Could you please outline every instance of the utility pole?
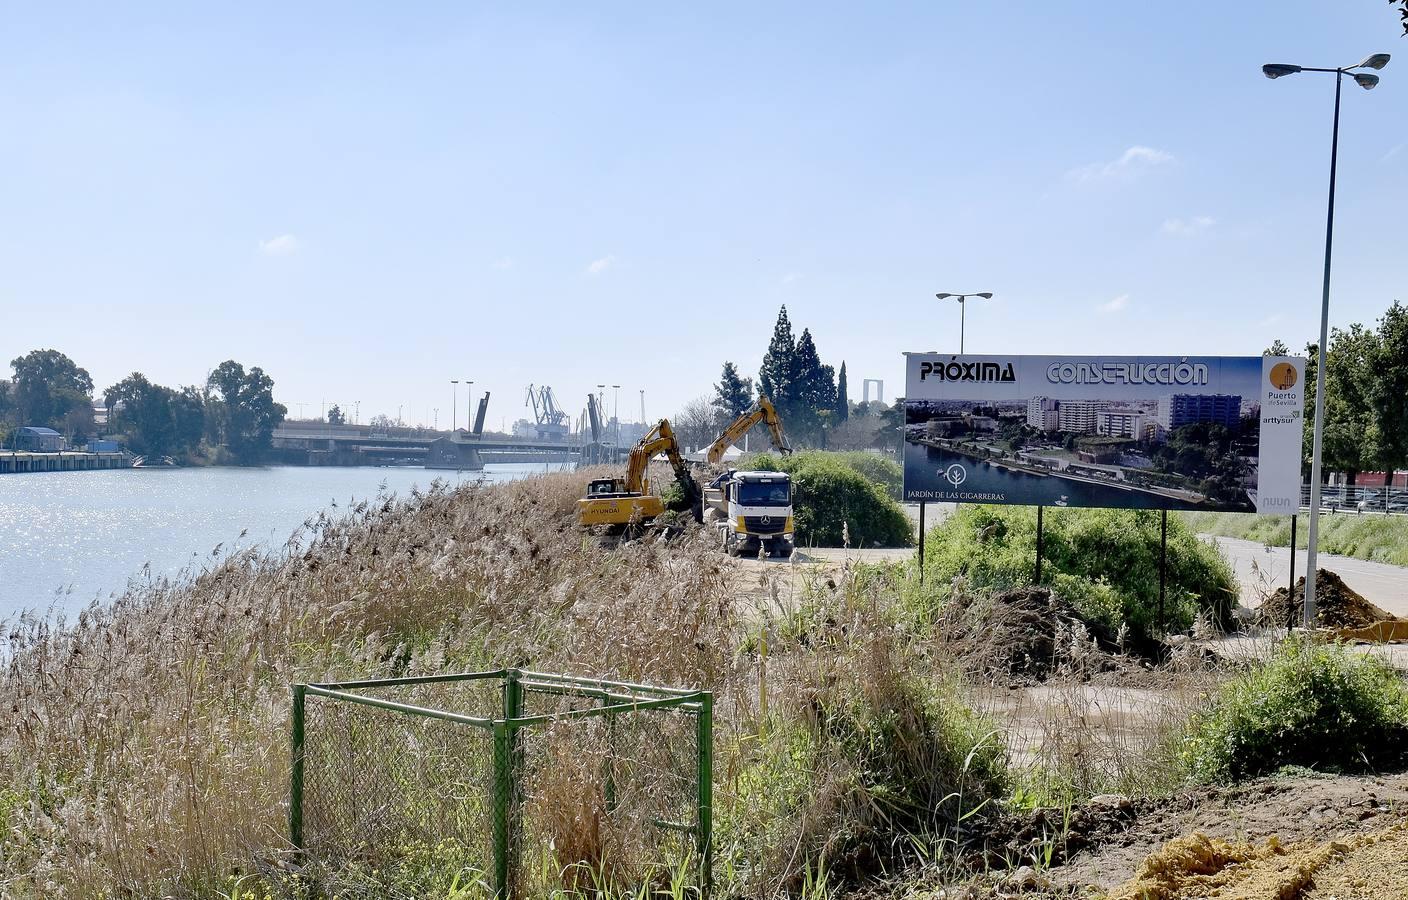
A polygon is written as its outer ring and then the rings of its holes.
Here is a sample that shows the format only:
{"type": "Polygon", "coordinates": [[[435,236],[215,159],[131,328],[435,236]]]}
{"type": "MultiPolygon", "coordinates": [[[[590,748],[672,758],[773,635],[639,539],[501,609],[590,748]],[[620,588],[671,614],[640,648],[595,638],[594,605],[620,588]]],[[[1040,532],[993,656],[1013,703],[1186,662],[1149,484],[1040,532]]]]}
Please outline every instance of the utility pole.
{"type": "Polygon", "coordinates": [[[458,380],[451,380],[452,388],[452,434],[456,430],[457,396],[457,390],[458,380]]]}

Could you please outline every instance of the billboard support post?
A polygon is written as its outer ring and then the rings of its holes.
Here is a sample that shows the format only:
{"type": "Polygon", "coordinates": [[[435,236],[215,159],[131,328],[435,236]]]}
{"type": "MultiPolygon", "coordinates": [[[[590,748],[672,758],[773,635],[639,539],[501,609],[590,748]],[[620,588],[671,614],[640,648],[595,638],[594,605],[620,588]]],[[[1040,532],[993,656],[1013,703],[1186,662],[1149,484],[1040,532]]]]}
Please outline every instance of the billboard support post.
{"type": "Polygon", "coordinates": [[[1043,518],[1044,506],[1038,504],[1037,511],[1036,552],[1035,565],[1035,575],[1034,582],[1039,585],[1042,577],[1042,563],[1043,535],[1044,525],[1043,518]]]}
{"type": "Polygon", "coordinates": [[[1287,627],[1289,633],[1294,623],[1294,605],[1292,601],[1294,592],[1296,559],[1295,561],[1297,526],[1298,515],[1291,515],[1290,557],[1290,571],[1288,589],[1287,627]]]}
{"type": "Polygon", "coordinates": [[[919,534],[918,551],[919,573],[919,582],[922,587],[924,578],[925,542],[925,517],[926,503],[920,500],[919,507],[919,518],[918,522],[919,534]]]}
{"type": "Polygon", "coordinates": [[[1161,510],[1161,544],[1159,574],[1159,626],[1161,631],[1166,631],[1165,603],[1166,591],[1167,530],[1168,518],[1168,510],[1161,510]]]}

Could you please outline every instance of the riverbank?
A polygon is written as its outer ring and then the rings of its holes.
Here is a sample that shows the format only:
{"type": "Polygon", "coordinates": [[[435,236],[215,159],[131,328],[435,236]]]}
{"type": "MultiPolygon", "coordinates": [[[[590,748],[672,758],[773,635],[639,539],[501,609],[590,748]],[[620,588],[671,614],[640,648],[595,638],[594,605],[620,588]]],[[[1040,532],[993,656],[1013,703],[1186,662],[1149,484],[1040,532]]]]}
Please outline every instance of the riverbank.
{"type": "MultiPolygon", "coordinates": [[[[950,610],[933,602],[957,583],[919,585],[903,562],[824,560],[818,564],[730,560],[701,528],[671,540],[608,541],[581,533],[573,514],[589,473],[566,473],[493,485],[471,483],[359,500],[313,516],[290,546],[248,546],[168,579],[151,579],[63,624],[33,619],[4,629],[0,698],[20,727],[0,731],[0,812],[9,830],[0,863],[0,895],[24,899],[52,896],[278,896],[314,892],[360,896],[448,896],[484,900],[492,743],[470,723],[425,719],[368,707],[308,705],[304,835],[313,842],[337,839],[336,822],[347,822],[348,855],[297,856],[289,844],[291,684],[522,668],[712,691],[714,895],[727,898],[920,896],[929,887],[1068,879],[1074,886],[1119,881],[1184,824],[1161,827],[1160,811],[1186,803],[1187,775],[1168,751],[1184,726],[1246,663],[1224,670],[1191,640],[1166,663],[1093,638],[1087,622],[1041,590],[965,596],[950,610]],[[1115,850],[1137,836],[1138,855],[1081,868],[1102,845],[1115,850]]],[[[529,699],[537,732],[525,732],[523,896],[554,897],[602,878],[636,887],[663,876],[648,864],[691,865],[668,830],[643,823],[692,823],[698,725],[686,715],[641,719],[623,713],[601,729],[541,693],[529,699]]],[[[431,683],[398,686],[395,699],[475,715],[496,710],[504,695],[431,683]]],[[[1326,799],[1345,820],[1382,830],[1402,812],[1350,809],[1350,800],[1326,799]]],[[[1262,839],[1277,820],[1269,815],[1247,836],[1262,839]]]]}
{"type": "Polygon", "coordinates": [[[279,548],[323,512],[336,516],[350,504],[388,493],[403,497],[441,481],[452,485],[483,480],[492,484],[544,472],[544,465],[490,465],[483,473],[396,467],[280,467],[207,466],[37,473],[0,479],[0,620],[10,619],[24,609],[73,613],[95,601],[106,602],[129,588],[177,576],[184,570],[200,572],[219,564],[225,555],[258,546],[279,548]]]}

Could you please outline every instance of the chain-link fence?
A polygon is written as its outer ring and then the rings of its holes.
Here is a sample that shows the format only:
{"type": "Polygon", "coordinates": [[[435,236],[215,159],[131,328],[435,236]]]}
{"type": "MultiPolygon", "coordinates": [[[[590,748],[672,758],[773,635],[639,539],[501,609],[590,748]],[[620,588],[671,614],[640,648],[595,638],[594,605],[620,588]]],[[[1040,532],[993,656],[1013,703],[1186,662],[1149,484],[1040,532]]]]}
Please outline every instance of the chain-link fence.
{"type": "Polygon", "coordinates": [[[490,672],[293,686],[290,838],[308,859],[307,873],[336,884],[340,894],[372,894],[394,881],[452,871],[456,890],[478,887],[495,898],[548,896],[555,891],[607,894],[664,889],[677,896],[708,896],[711,876],[712,816],[712,697],[710,693],[508,669],[490,672]]]}

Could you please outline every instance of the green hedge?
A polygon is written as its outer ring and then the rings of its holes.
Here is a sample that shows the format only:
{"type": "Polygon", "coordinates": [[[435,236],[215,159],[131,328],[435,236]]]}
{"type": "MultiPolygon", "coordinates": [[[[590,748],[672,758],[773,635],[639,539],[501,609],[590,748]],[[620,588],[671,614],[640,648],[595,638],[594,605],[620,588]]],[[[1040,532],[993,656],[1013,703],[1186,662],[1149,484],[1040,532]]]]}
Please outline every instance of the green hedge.
{"type": "Polygon", "coordinates": [[[1270,774],[1286,766],[1301,766],[1330,771],[1366,771],[1403,763],[1408,745],[1408,692],[1397,672],[1379,658],[1351,652],[1344,647],[1291,640],[1282,645],[1272,659],[1226,684],[1209,710],[1190,723],[1180,749],[1180,761],[1196,780],[1227,782],[1270,774]]]}
{"type": "MultiPolygon", "coordinates": [[[[1044,517],[1043,582],[1076,607],[1084,617],[1115,631],[1124,623],[1137,638],[1158,632],[1160,517],[1155,511],[1100,509],[1047,509],[1044,517]]],[[[970,590],[1000,590],[1030,585],[1035,575],[1036,511],[1030,507],[962,505],[945,521],[928,532],[925,569],[927,587],[919,602],[931,605],[943,602],[960,576],[970,590]]],[[[1203,542],[1176,517],[1169,517],[1165,622],[1170,633],[1188,629],[1198,611],[1208,609],[1216,620],[1224,622],[1237,597],[1237,585],[1231,569],[1216,549],[1203,542]]]]}
{"type": "Polygon", "coordinates": [[[792,477],[795,538],[799,546],[842,546],[847,532],[851,546],[903,547],[913,544],[913,529],[904,511],[881,484],[858,471],[845,457],[868,454],[838,454],[821,451],[804,451],[785,456],[757,455],[743,461],[742,468],[786,472],[792,477]]]}

